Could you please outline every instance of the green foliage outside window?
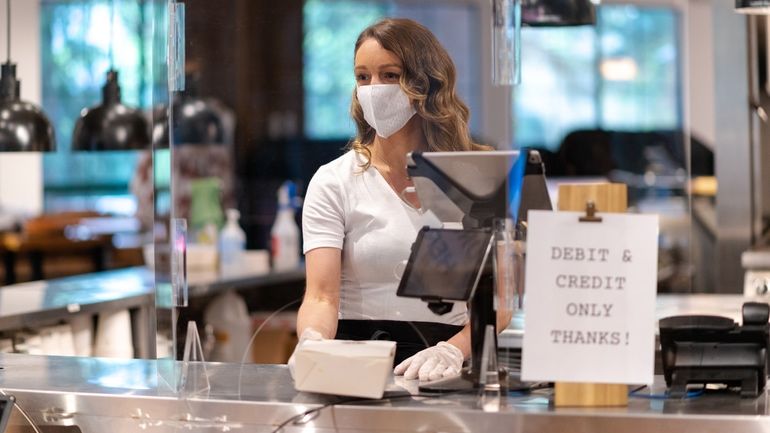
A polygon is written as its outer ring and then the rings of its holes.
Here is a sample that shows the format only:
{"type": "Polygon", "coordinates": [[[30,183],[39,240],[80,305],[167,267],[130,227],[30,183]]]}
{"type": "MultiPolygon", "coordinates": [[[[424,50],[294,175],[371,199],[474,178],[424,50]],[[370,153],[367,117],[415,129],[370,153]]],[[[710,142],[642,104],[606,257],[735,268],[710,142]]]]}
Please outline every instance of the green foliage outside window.
{"type": "Polygon", "coordinates": [[[48,0],[41,0],[41,11],[42,99],[43,109],[52,121],[57,140],[58,150],[44,155],[44,180],[47,203],[50,195],[127,194],[129,181],[132,175],[137,157],[137,151],[107,152],[75,152],[71,150],[71,141],[74,125],[83,109],[100,104],[107,70],[112,67],[118,71],[123,104],[144,109],[152,105],[159,77],[153,77],[151,40],[153,13],[159,13],[150,2],[130,0],[48,0]],[[114,3],[114,20],[111,20],[113,8],[114,3]]]}
{"type": "Polygon", "coordinates": [[[679,14],[671,8],[630,5],[601,5],[598,9],[596,26],[553,28],[523,28],[522,33],[522,83],[514,89],[514,107],[515,145],[542,147],[556,150],[566,134],[573,130],[600,128],[611,130],[643,131],[681,128],[681,104],[679,32],[679,14]]]}
{"type": "Polygon", "coordinates": [[[602,91],[601,123],[607,128],[637,130],[660,129],[673,129],[679,127],[679,79],[678,36],[678,15],[669,8],[649,8],[627,5],[614,5],[610,7],[602,7],[600,15],[600,51],[603,59],[618,59],[636,67],[625,79],[605,79],[602,91]]]}
{"type": "Polygon", "coordinates": [[[349,138],[355,134],[355,127],[348,114],[352,92],[355,85],[353,70],[353,48],[357,37],[363,29],[388,13],[389,7],[386,3],[377,1],[339,0],[335,1],[323,0],[306,0],[303,11],[304,27],[303,49],[304,63],[303,75],[305,95],[305,135],[316,139],[333,138],[349,138]]]}

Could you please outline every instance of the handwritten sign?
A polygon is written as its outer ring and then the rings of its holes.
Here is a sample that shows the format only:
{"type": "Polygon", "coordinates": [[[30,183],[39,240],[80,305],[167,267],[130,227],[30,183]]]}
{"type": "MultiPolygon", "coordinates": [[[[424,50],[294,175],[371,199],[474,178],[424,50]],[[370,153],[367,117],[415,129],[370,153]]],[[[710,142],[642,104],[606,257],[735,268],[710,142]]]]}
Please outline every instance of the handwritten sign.
{"type": "Polygon", "coordinates": [[[547,381],[640,384],[652,383],[654,374],[655,304],[657,276],[658,215],[602,214],[603,222],[579,222],[579,212],[529,211],[525,283],[525,328],[523,344],[522,379],[529,381],[547,381]]]}

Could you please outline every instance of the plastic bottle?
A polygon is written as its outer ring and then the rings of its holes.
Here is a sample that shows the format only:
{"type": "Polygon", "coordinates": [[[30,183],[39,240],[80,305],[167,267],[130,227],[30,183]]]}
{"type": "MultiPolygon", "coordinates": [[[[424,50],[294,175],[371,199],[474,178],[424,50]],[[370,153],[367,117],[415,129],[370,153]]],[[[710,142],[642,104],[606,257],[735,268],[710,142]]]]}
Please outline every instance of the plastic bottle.
{"type": "MultiPolygon", "coordinates": [[[[227,291],[211,301],[204,311],[204,323],[213,327],[214,342],[212,350],[207,361],[228,362],[241,362],[250,340],[251,334],[251,322],[246,303],[242,297],[233,291],[227,291]]],[[[247,356],[246,361],[251,359],[247,356]]]]}
{"type": "Polygon", "coordinates": [[[295,269],[299,264],[300,257],[299,244],[299,230],[294,217],[294,210],[291,203],[294,187],[294,183],[287,181],[278,189],[278,209],[275,221],[271,230],[271,251],[273,263],[273,269],[277,271],[295,269]]]}
{"type": "Polygon", "coordinates": [[[244,232],[239,225],[240,212],[236,209],[226,209],[227,220],[219,236],[219,246],[220,272],[223,274],[230,274],[239,272],[241,266],[243,253],[245,249],[246,237],[244,232]]]}

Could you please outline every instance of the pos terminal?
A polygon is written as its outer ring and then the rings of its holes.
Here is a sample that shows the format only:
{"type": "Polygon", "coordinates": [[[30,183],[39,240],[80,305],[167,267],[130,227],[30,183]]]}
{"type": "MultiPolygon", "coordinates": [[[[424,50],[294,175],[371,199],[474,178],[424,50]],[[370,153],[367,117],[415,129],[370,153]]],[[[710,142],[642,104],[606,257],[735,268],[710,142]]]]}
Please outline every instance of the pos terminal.
{"type": "MultiPolygon", "coordinates": [[[[551,210],[552,206],[546,189],[543,165],[537,150],[517,151],[445,152],[414,152],[408,155],[407,171],[414,182],[423,209],[434,214],[442,223],[462,222],[462,229],[437,229],[423,228],[418,235],[397,292],[399,296],[417,297],[423,299],[435,314],[444,314],[451,310],[452,304],[445,301],[470,301],[471,343],[471,367],[462,371],[462,376],[437,381],[419,386],[422,391],[437,392],[477,388],[480,382],[485,329],[490,325],[496,328],[496,314],[494,305],[495,285],[491,253],[493,237],[492,229],[494,220],[513,219],[518,227],[526,227],[526,214],[529,209],[551,210]]],[[[526,388],[522,384],[508,378],[507,389],[526,388]]]]}
{"type": "Polygon", "coordinates": [[[689,384],[720,384],[740,388],[741,397],[754,398],[763,392],[766,384],[770,328],[767,321],[770,316],[770,307],[767,303],[745,302],[742,308],[742,327],[728,317],[701,315],[671,316],[659,320],[662,365],[666,383],[669,387],[671,397],[678,398],[685,397],[689,384]]]}

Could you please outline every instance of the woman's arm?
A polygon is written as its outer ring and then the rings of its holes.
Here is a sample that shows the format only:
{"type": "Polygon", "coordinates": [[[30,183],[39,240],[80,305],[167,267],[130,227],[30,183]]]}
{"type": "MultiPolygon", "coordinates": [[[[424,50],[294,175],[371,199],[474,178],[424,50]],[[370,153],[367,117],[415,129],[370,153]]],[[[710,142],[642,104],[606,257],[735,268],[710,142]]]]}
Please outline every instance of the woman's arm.
{"type": "MultiPolygon", "coordinates": [[[[462,330],[446,341],[455,346],[462,352],[465,359],[469,358],[471,354],[471,337],[470,322],[464,326],[462,330]]],[[[506,310],[501,309],[496,312],[496,320],[497,332],[499,333],[507,327],[512,317],[512,311],[505,309],[506,310]]]]}
{"type": "Polygon", "coordinates": [[[341,250],[336,248],[316,248],[306,253],[306,289],[303,301],[298,311],[297,324],[297,335],[301,335],[306,328],[311,328],[319,332],[323,338],[333,339],[336,335],[339,307],[341,268],[341,250]]]}

